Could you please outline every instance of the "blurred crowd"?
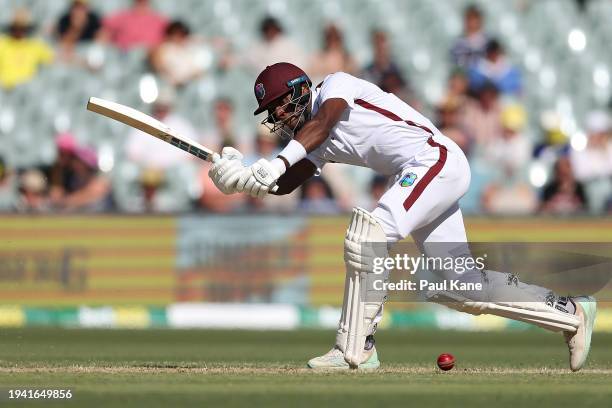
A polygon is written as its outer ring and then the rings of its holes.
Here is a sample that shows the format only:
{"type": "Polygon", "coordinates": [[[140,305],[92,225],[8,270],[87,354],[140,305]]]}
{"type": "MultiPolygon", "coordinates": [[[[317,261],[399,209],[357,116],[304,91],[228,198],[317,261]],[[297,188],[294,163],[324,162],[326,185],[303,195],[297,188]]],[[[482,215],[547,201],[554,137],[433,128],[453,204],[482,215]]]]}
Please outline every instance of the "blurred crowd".
{"type": "MultiPolygon", "coordinates": [[[[463,148],[472,165],[472,187],[462,203],[465,213],[505,215],[606,213],[612,211],[612,129],[609,111],[595,110],[580,120],[584,133],[576,139],[559,131],[559,118],[553,114],[542,117],[539,135],[527,134],[528,113],[524,107],[523,82],[520,67],[506,54],[503,42],[487,33],[483,12],[474,5],[464,9],[462,32],[447,53],[452,65],[443,96],[433,107],[424,102],[413,92],[407,72],[395,58],[388,33],[381,27],[370,30],[371,60],[361,65],[348,48],[341,27],[330,23],[323,29],[319,50],[309,55],[293,40],[279,19],[269,16],[260,21],[260,34],[246,52],[236,53],[226,39],[196,37],[184,21],[171,19],[157,12],[147,0],[134,0],[130,7],[101,17],[87,0],[75,0],[54,25],[46,30],[37,30],[26,9],[16,10],[11,23],[0,38],[0,88],[7,93],[31,80],[49,64],[88,64],[75,51],[80,43],[96,42],[128,53],[135,48],[148,50],[143,65],[164,84],[148,113],[185,135],[217,150],[230,145],[244,152],[248,164],[260,157],[273,158],[287,141],[269,133],[267,127],[254,125],[250,133],[239,129],[234,100],[219,97],[214,103],[210,124],[204,129],[198,129],[176,109],[176,101],[184,86],[206,74],[205,49],[216,53],[214,69],[220,73],[240,66],[255,75],[266,66],[282,60],[304,67],[315,84],[331,72],[344,71],[374,82],[432,118],[440,130],[463,148]]],[[[128,162],[118,175],[101,170],[100,153],[90,146],[82,145],[70,131],[55,135],[56,162],[31,168],[9,168],[6,158],[0,157],[0,211],[36,212],[113,211],[137,212],[208,211],[218,213],[250,211],[274,211],[331,214],[343,212],[356,205],[371,207],[385,191],[388,179],[365,170],[339,165],[326,166],[321,177],[312,178],[295,194],[256,201],[242,195],[224,196],[207,177],[208,166],[180,151],[135,130],[128,133],[122,155],[128,162]],[[116,177],[132,177],[134,186],[123,194],[116,177]]]]}

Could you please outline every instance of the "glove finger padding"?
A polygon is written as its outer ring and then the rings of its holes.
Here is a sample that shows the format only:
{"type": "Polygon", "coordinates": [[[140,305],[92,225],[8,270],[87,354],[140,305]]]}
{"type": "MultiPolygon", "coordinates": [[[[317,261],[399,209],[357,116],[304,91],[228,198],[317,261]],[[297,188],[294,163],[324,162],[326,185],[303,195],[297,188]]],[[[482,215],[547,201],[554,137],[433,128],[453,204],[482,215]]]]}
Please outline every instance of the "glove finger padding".
{"type": "Polygon", "coordinates": [[[258,183],[255,181],[248,191],[252,198],[257,198],[262,185],[258,183]]]}
{"type": "Polygon", "coordinates": [[[228,159],[224,158],[219,158],[210,168],[208,173],[210,178],[214,180],[218,173],[220,168],[226,163],[227,163],[228,159]]]}
{"type": "Polygon", "coordinates": [[[232,194],[236,192],[235,185],[236,187],[237,178],[244,168],[241,161],[234,159],[230,160],[226,158],[221,158],[214,164],[209,172],[209,175],[217,188],[225,194],[232,194]]]}
{"type": "Polygon", "coordinates": [[[256,180],[252,174],[251,174],[244,184],[244,189],[243,191],[250,194],[251,190],[252,190],[254,185],[256,184],[256,180]]]}
{"type": "Polygon", "coordinates": [[[234,187],[243,168],[244,168],[240,162],[236,160],[230,160],[223,170],[223,174],[219,178],[219,183],[225,186],[230,186],[234,187]]]}
{"type": "Polygon", "coordinates": [[[227,146],[222,149],[221,156],[230,160],[242,160],[243,156],[241,152],[234,148],[229,146],[227,146]]]}
{"type": "Polygon", "coordinates": [[[213,180],[217,180],[218,181],[221,176],[222,176],[229,160],[221,158],[209,171],[209,175],[213,180]]]}
{"type": "Polygon", "coordinates": [[[230,174],[229,174],[220,182],[224,187],[224,188],[233,193],[238,192],[236,188],[236,184],[238,180],[239,173],[235,172],[230,174]]]}
{"type": "Polygon", "coordinates": [[[236,186],[236,191],[238,192],[242,192],[247,191],[246,186],[247,182],[253,177],[251,172],[249,168],[244,168],[239,175],[239,177],[236,186]]]}
{"type": "Polygon", "coordinates": [[[261,186],[257,197],[261,199],[262,198],[269,192],[269,187],[265,186],[261,186]]]}

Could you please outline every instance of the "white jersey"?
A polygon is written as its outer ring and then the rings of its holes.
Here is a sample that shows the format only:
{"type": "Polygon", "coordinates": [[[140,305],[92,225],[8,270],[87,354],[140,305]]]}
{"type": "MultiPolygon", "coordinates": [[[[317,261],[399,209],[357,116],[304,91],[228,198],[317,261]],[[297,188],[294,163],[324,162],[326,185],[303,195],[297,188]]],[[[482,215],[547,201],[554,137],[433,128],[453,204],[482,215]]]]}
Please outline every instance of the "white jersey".
{"type": "Polygon", "coordinates": [[[416,155],[427,147],[427,141],[431,136],[440,134],[439,130],[426,118],[393,94],[384,92],[376,85],[342,72],[338,72],[327,76],[323,82],[312,90],[312,114],[315,115],[322,103],[331,98],[341,98],[347,102],[348,107],[338,122],[332,129],[326,141],[306,157],[320,169],[328,162],[345,163],[370,168],[383,175],[392,175],[397,174],[414,163],[416,155]]]}

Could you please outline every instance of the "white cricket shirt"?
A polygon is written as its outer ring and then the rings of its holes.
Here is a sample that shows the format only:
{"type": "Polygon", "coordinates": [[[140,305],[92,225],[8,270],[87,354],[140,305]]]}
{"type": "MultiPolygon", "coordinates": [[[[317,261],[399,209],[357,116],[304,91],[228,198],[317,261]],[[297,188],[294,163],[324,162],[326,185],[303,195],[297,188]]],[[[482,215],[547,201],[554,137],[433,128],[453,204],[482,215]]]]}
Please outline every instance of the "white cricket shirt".
{"type": "Polygon", "coordinates": [[[337,72],[326,77],[322,84],[312,90],[312,114],[315,115],[322,103],[331,98],[340,98],[345,100],[348,106],[339,121],[331,130],[329,136],[323,144],[306,156],[320,170],[327,162],[338,162],[370,168],[383,175],[395,175],[415,162],[415,155],[425,149],[430,136],[440,134],[439,130],[425,117],[393,94],[384,92],[376,85],[343,72],[337,72]]]}

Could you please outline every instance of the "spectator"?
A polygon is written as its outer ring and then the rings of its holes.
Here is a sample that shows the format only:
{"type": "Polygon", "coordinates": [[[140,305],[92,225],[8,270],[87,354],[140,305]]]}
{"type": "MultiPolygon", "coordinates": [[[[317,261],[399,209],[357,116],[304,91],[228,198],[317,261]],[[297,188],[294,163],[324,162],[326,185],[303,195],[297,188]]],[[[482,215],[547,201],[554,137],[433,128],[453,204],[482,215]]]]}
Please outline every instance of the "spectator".
{"type": "Polygon", "coordinates": [[[301,190],[301,198],[298,206],[298,210],[307,214],[336,214],[340,212],[340,210],[334,199],[331,189],[322,177],[313,177],[303,183],[301,190]]]}
{"type": "Polygon", "coordinates": [[[454,141],[464,152],[468,156],[471,149],[472,140],[470,138],[461,121],[461,106],[457,99],[450,98],[437,108],[438,122],[437,126],[442,133],[454,141]]]}
{"type": "Polygon", "coordinates": [[[401,70],[392,57],[388,38],[387,34],[381,30],[374,30],[371,34],[371,40],[373,51],[373,59],[371,63],[367,65],[362,74],[365,79],[378,85],[378,86],[382,86],[384,77],[392,75],[400,80],[406,88],[408,87],[408,83],[402,74],[401,70]]]}
{"type": "MultiPolygon", "coordinates": [[[[128,134],[125,149],[125,153],[130,162],[126,166],[130,175],[121,180],[118,189],[137,189],[126,193],[117,194],[117,202],[120,207],[129,211],[144,211],[169,212],[185,211],[191,208],[193,199],[199,196],[199,192],[190,189],[193,185],[200,187],[194,180],[197,175],[195,167],[201,163],[191,155],[158,139],[151,137],[136,129],[132,129],[128,134]]],[[[173,88],[162,88],[157,99],[152,106],[151,115],[182,135],[193,140],[198,140],[197,134],[192,124],[186,119],[174,111],[174,106],[176,95],[173,88]]]]}
{"type": "Polygon", "coordinates": [[[110,209],[110,183],[108,179],[98,172],[97,153],[93,148],[77,146],[74,151],[71,161],[70,168],[74,176],[71,180],[65,195],[54,201],[55,206],[64,211],[71,212],[78,211],[93,212],[104,211],[110,209]]]}
{"type": "Polygon", "coordinates": [[[49,204],[46,193],[47,187],[47,182],[42,172],[34,169],[28,169],[19,178],[19,191],[20,195],[17,210],[20,212],[45,212],[49,210],[49,204]]]}
{"type": "Polygon", "coordinates": [[[510,95],[517,96],[521,90],[521,75],[519,69],[511,63],[505,55],[503,47],[496,39],[492,39],[487,43],[485,56],[469,68],[469,77],[470,89],[474,92],[478,92],[483,85],[488,82],[494,83],[500,92],[505,95],[510,95]]]}
{"type": "Polygon", "coordinates": [[[382,90],[386,92],[391,93],[410,105],[417,110],[422,110],[422,105],[419,101],[415,99],[413,94],[407,83],[399,73],[395,72],[385,72],[382,77],[379,85],[382,90]]]}
{"type": "Polygon", "coordinates": [[[18,188],[17,181],[13,171],[9,168],[1,155],[0,157],[0,211],[3,212],[14,210],[17,204],[18,188]]]}
{"type": "Polygon", "coordinates": [[[355,73],[355,62],[348,51],[344,42],[343,35],[339,28],[330,23],[323,31],[323,39],[322,50],[313,55],[311,59],[309,72],[315,85],[321,81],[329,74],[340,71],[352,74],[355,73]]]}
{"type": "Polygon", "coordinates": [[[539,141],[534,148],[534,157],[538,158],[545,157],[556,157],[561,153],[565,154],[568,150],[568,137],[567,133],[563,131],[561,126],[562,118],[559,113],[553,110],[545,110],[540,113],[540,118],[539,122],[540,128],[540,133],[539,141]]]}
{"type": "Polygon", "coordinates": [[[330,187],[337,206],[343,211],[348,211],[352,208],[363,203],[368,204],[368,193],[369,181],[372,174],[371,169],[359,168],[353,168],[349,165],[341,163],[337,163],[332,166],[326,166],[323,168],[320,176],[326,183],[330,187]]]}
{"type": "Polygon", "coordinates": [[[610,118],[606,112],[596,111],[589,114],[586,121],[587,139],[586,147],[581,150],[572,149],[570,153],[570,159],[576,179],[584,184],[586,194],[588,198],[589,208],[593,213],[600,213],[604,210],[607,200],[612,194],[612,128],[610,118]]]}
{"type": "Polygon", "coordinates": [[[157,201],[158,195],[157,196],[158,190],[163,188],[166,180],[164,172],[158,169],[152,168],[145,168],[140,173],[138,181],[143,195],[143,206],[142,210],[145,212],[156,212],[160,210],[160,205],[157,201]]]}
{"type": "Polygon", "coordinates": [[[50,186],[49,196],[52,202],[58,202],[65,196],[73,184],[74,174],[72,170],[72,163],[77,146],[74,136],[70,133],[66,132],[59,135],[56,139],[56,144],[57,154],[56,159],[49,172],[50,186]]]}
{"type": "Polygon", "coordinates": [[[544,187],[540,209],[541,213],[560,214],[573,214],[583,211],[587,204],[587,200],[584,191],[583,185],[575,179],[569,159],[565,156],[559,158],[554,167],[554,177],[552,181],[544,187]]]}
{"type": "Polygon", "coordinates": [[[477,99],[467,101],[464,108],[461,112],[461,123],[468,133],[469,137],[477,144],[481,146],[486,145],[489,141],[494,140],[500,137],[502,132],[500,118],[501,112],[498,91],[495,85],[491,83],[486,83],[481,89],[477,95],[477,99]]]}
{"type": "Polygon", "coordinates": [[[588,9],[590,0],[575,0],[576,5],[579,11],[580,12],[585,14],[588,9]]]}
{"type": "Polygon", "coordinates": [[[492,183],[485,187],[482,196],[482,206],[485,211],[491,214],[518,215],[532,214],[538,206],[536,195],[525,179],[524,172],[530,158],[531,147],[529,141],[522,132],[526,121],[526,115],[524,109],[519,105],[508,105],[501,113],[502,133],[500,138],[492,140],[486,147],[485,158],[493,174],[497,173],[492,183]]]}
{"type": "Polygon", "coordinates": [[[117,12],[103,19],[102,29],[100,33],[100,38],[102,41],[109,42],[123,51],[138,47],[142,47],[150,49],[160,44],[162,40],[167,23],[167,19],[153,10],[150,6],[149,0],[133,0],[133,4],[131,8],[117,12]]]}
{"type": "Polygon", "coordinates": [[[573,150],[571,156],[572,167],[576,176],[579,181],[587,181],[600,178],[608,178],[612,176],[612,128],[610,119],[607,113],[602,111],[590,112],[586,121],[587,139],[587,146],[582,150],[573,150]]]}
{"type": "MultiPolygon", "coordinates": [[[[130,161],[137,164],[143,168],[149,168],[165,170],[192,160],[191,155],[177,148],[169,147],[167,143],[151,137],[136,129],[132,129],[127,137],[126,150],[126,154],[130,161]]],[[[174,91],[166,88],[161,90],[158,99],[154,102],[152,110],[152,116],[162,122],[182,135],[193,140],[198,140],[195,129],[189,121],[173,111],[175,96],[174,91]]]]}
{"type": "Polygon", "coordinates": [[[464,68],[468,68],[484,56],[485,48],[488,41],[488,37],[483,30],[483,16],[481,11],[476,5],[469,5],[464,12],[464,30],[462,36],[455,41],[451,49],[451,58],[454,64],[464,68]]]}
{"type": "Polygon", "coordinates": [[[204,74],[205,68],[205,61],[201,58],[204,44],[196,44],[191,35],[189,27],[183,22],[179,20],[175,20],[166,27],[163,42],[153,50],[150,56],[151,65],[156,73],[168,83],[174,86],[182,86],[204,74]]]}
{"type": "Polygon", "coordinates": [[[55,28],[55,34],[59,41],[61,52],[65,59],[71,60],[74,56],[74,49],[78,42],[89,42],[95,39],[101,25],[99,15],[89,8],[88,0],[73,0],[71,5],[67,11],[60,17],[55,28]]]}
{"type": "Polygon", "coordinates": [[[259,125],[254,144],[254,150],[253,154],[247,155],[244,161],[247,166],[255,162],[261,158],[272,159],[280,152],[279,145],[279,138],[276,133],[272,133],[265,125],[259,125]]]}
{"type": "Polygon", "coordinates": [[[256,72],[262,71],[265,67],[281,61],[289,62],[298,66],[306,66],[306,59],[300,46],[296,44],[285,35],[283,29],[278,20],[273,17],[268,16],[263,19],[260,25],[260,30],[261,40],[251,46],[244,62],[256,72]]]}
{"type": "Polygon", "coordinates": [[[501,137],[492,139],[485,147],[485,157],[490,163],[492,167],[508,169],[511,173],[517,172],[526,167],[530,159],[532,147],[523,130],[526,123],[526,113],[523,107],[517,104],[512,104],[507,106],[502,110],[500,118],[502,128],[501,133],[501,137]]]}
{"type": "Polygon", "coordinates": [[[370,208],[374,208],[378,202],[382,197],[388,188],[389,178],[386,176],[378,174],[374,174],[370,183],[369,190],[371,202],[369,206],[370,208]]]}
{"type": "Polygon", "coordinates": [[[482,199],[482,207],[485,212],[496,215],[527,215],[532,214],[537,209],[538,203],[537,198],[531,187],[524,179],[521,174],[520,170],[510,167],[504,167],[501,174],[495,180],[484,189],[482,199]]]}
{"type": "Polygon", "coordinates": [[[465,71],[461,69],[454,69],[448,79],[446,93],[442,99],[440,106],[448,104],[462,108],[467,100],[469,87],[469,83],[465,71]]]}
{"type": "Polygon", "coordinates": [[[214,126],[206,131],[202,137],[204,145],[214,146],[218,145],[222,147],[227,146],[231,146],[236,148],[244,154],[247,154],[252,151],[252,147],[248,145],[252,139],[250,135],[246,135],[238,131],[236,127],[235,112],[234,104],[230,99],[224,98],[220,98],[215,101],[213,108],[213,118],[214,126]]]}
{"type": "Polygon", "coordinates": [[[0,86],[9,89],[28,82],[35,77],[41,65],[51,63],[53,58],[53,50],[41,40],[29,36],[32,28],[29,12],[24,9],[19,9],[15,13],[12,21],[8,28],[8,35],[4,35],[0,36],[0,86]]]}

